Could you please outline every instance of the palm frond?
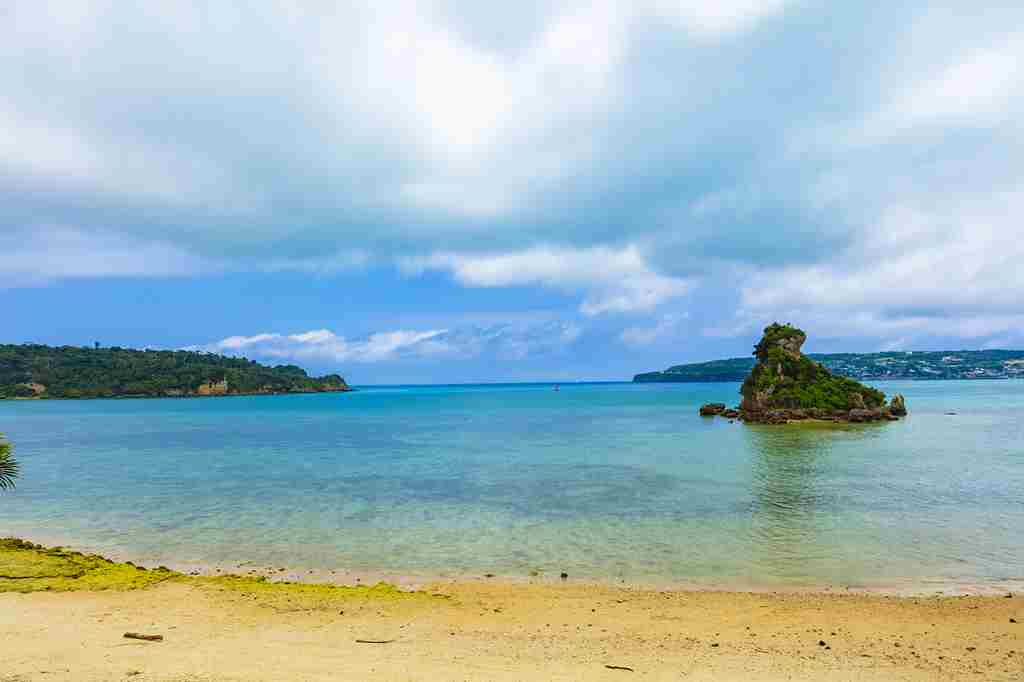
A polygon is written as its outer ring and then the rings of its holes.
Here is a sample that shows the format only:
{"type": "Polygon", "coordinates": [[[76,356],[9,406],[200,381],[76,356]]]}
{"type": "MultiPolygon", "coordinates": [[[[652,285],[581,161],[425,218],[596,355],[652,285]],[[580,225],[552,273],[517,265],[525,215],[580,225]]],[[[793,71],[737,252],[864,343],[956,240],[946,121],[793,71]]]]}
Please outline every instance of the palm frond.
{"type": "Polygon", "coordinates": [[[0,436],[0,490],[6,490],[15,488],[15,480],[19,474],[19,465],[12,453],[12,448],[11,444],[2,440],[2,436],[0,436]]]}

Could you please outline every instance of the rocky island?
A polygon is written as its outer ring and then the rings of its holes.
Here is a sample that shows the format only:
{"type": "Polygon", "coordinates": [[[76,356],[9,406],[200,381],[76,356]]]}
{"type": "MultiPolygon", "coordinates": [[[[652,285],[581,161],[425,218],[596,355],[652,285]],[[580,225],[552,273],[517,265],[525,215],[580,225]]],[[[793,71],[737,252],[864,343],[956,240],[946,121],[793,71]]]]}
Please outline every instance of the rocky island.
{"type": "Polygon", "coordinates": [[[764,329],[764,334],[753,353],[757,361],[741,387],[742,401],[736,409],[729,409],[722,402],[703,405],[700,409],[701,416],[721,416],[740,419],[750,423],[780,424],[807,419],[846,422],[894,421],[907,414],[904,397],[897,393],[888,404],[884,393],[849,378],[836,375],[800,351],[807,337],[803,331],[788,324],[774,323],[764,329]]]}

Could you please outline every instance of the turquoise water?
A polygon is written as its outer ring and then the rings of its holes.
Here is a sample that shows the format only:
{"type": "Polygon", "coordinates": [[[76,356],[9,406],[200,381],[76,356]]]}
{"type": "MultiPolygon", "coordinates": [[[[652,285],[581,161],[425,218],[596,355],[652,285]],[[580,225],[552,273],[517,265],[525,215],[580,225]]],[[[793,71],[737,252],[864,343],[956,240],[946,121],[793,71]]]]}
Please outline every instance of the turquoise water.
{"type": "Polygon", "coordinates": [[[24,474],[16,493],[0,495],[0,533],[64,543],[155,563],[253,563],[304,569],[344,569],[422,575],[496,574],[510,576],[567,571],[575,578],[737,586],[883,586],[1006,585],[1024,578],[1024,382],[880,382],[882,390],[907,394],[911,417],[894,424],[834,427],[757,427],[697,417],[698,404],[714,400],[735,403],[736,384],[634,385],[630,384],[548,385],[371,388],[348,394],[182,400],[34,401],[0,403],[0,429],[15,443],[24,474]]]}

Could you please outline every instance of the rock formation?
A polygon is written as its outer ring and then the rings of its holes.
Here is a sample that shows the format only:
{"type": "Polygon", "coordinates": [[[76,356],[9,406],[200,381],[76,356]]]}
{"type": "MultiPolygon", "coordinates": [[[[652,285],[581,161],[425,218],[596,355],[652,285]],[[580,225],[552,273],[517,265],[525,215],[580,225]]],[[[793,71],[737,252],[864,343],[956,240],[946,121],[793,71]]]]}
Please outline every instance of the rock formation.
{"type": "Polygon", "coordinates": [[[713,416],[722,414],[727,408],[726,404],[722,403],[708,403],[700,407],[699,414],[702,416],[713,416]]]}
{"type": "Polygon", "coordinates": [[[700,414],[706,416],[737,416],[745,422],[775,424],[808,419],[856,422],[891,421],[907,414],[903,395],[895,395],[890,404],[886,404],[884,393],[848,378],[835,375],[802,353],[801,348],[807,337],[803,331],[792,326],[775,323],[765,328],[763,337],[754,349],[757,362],[741,387],[742,400],[735,413],[719,403],[702,406],[700,414]]]}
{"type": "Polygon", "coordinates": [[[223,395],[229,394],[227,393],[229,388],[227,379],[222,379],[216,382],[212,381],[206,382],[199,385],[196,390],[196,395],[200,396],[223,395]]]}

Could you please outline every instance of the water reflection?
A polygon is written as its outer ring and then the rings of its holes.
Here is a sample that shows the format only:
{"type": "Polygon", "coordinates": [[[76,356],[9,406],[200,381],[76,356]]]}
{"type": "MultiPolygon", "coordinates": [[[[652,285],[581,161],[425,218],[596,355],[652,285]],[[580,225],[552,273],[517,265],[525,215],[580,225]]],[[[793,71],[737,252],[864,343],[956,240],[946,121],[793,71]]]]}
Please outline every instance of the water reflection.
{"type": "Polygon", "coordinates": [[[743,430],[752,452],[752,487],[749,537],[756,570],[783,579],[797,580],[830,575],[838,579],[843,565],[835,535],[839,491],[830,475],[834,470],[832,459],[834,446],[840,441],[863,438],[866,432],[862,427],[815,425],[794,425],[785,428],[752,426],[743,430]]]}

